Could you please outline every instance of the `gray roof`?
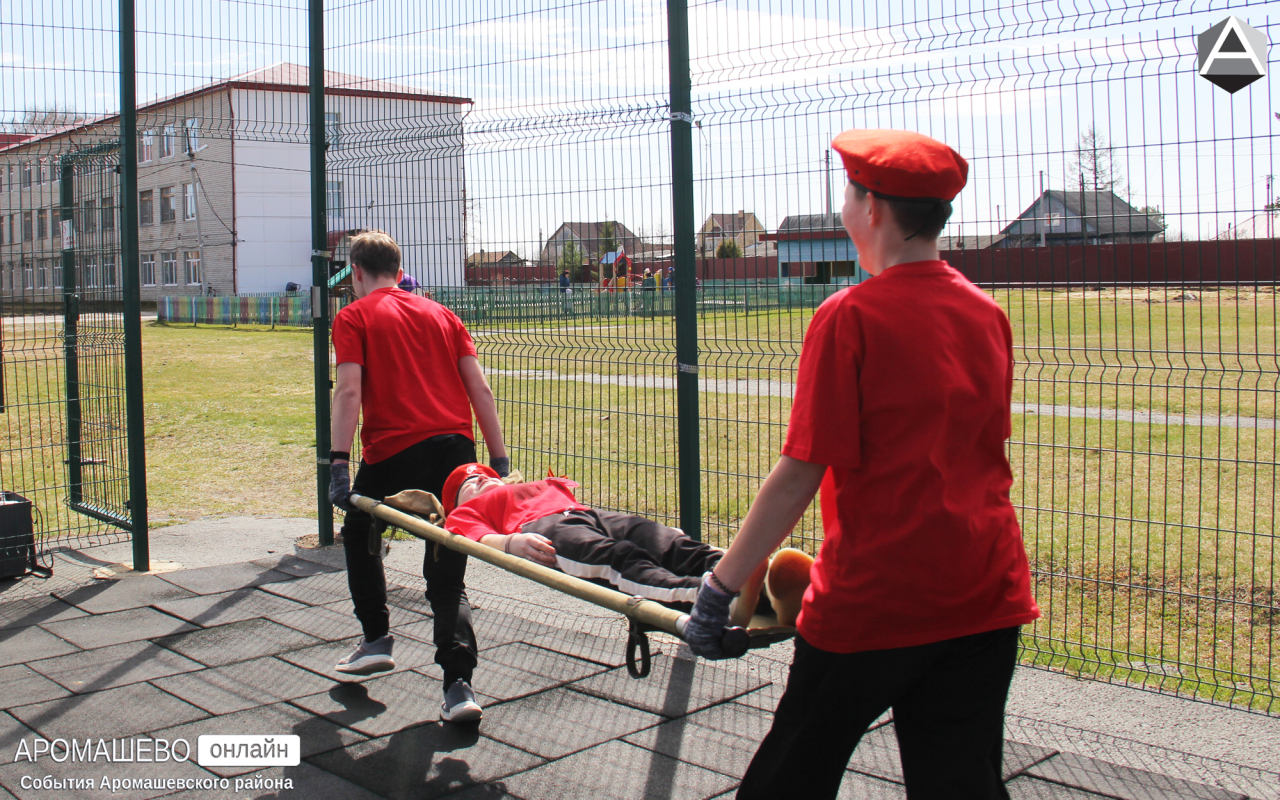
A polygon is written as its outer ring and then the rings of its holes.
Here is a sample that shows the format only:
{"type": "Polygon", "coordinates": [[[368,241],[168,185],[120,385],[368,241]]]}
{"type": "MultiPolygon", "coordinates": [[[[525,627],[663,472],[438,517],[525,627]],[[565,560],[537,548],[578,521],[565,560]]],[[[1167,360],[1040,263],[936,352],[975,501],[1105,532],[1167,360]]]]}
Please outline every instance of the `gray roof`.
{"type": "Polygon", "coordinates": [[[968,249],[986,249],[991,247],[1007,237],[1003,234],[990,235],[941,236],[938,240],[938,249],[943,250],[968,249]]]}
{"type": "MultiPolygon", "coordinates": [[[[1085,218],[1087,226],[1098,235],[1133,234],[1158,234],[1164,230],[1157,220],[1138,210],[1110,191],[1074,191],[1048,190],[1001,232],[1008,235],[1029,235],[1033,230],[1024,231],[1021,223],[1045,213],[1038,207],[1047,198],[1050,204],[1061,204],[1073,218],[1085,218]]],[[[1049,236],[1062,232],[1050,231],[1049,236]]]]}
{"type": "Polygon", "coordinates": [[[844,227],[841,218],[841,214],[835,214],[795,215],[786,217],[778,227],[777,233],[795,233],[813,231],[835,231],[844,232],[844,227]]]}

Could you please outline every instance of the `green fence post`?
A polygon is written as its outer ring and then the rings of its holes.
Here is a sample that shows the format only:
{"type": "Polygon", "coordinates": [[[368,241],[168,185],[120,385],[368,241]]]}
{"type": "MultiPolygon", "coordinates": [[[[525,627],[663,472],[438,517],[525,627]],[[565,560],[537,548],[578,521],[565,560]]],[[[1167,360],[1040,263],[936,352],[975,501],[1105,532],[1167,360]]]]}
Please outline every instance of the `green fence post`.
{"type": "Polygon", "coordinates": [[[125,402],[129,496],[129,511],[132,534],[133,567],[136,572],[149,572],[149,558],[148,511],[144,425],[145,421],[141,329],[139,237],[137,219],[137,143],[135,32],[135,0],[120,0],[119,15],[120,37],[120,94],[121,186],[120,215],[125,371],[125,402]]]}
{"type": "Polygon", "coordinates": [[[83,473],[81,443],[81,414],[78,347],[79,301],[75,249],[76,221],[74,217],[74,169],[72,155],[61,157],[60,200],[60,219],[64,226],[62,239],[63,291],[64,311],[63,348],[65,367],[65,389],[67,420],[68,501],[74,505],[82,501],[83,473]]]}
{"type": "Polygon", "coordinates": [[[669,60],[674,251],[673,262],[676,268],[675,294],[678,430],[678,479],[681,529],[694,540],[701,541],[701,509],[700,430],[695,253],[695,240],[691,96],[687,0],[668,0],[669,60]]]}
{"type": "Polygon", "coordinates": [[[319,545],[326,546],[333,544],[333,511],[328,499],[330,439],[330,398],[327,227],[325,205],[326,178],[325,163],[325,112],[323,70],[323,0],[309,0],[309,78],[311,202],[312,208],[312,264],[313,268],[312,307],[316,425],[317,488],[319,535],[319,545]]]}

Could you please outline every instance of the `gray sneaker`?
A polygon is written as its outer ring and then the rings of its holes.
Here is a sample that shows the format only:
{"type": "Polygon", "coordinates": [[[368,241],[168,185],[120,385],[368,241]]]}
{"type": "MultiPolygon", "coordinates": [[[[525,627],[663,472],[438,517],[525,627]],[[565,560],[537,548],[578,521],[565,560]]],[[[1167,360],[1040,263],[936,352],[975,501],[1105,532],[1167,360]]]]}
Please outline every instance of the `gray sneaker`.
{"type": "Polygon", "coordinates": [[[482,718],[483,710],[476,700],[474,691],[466,681],[458,679],[454,681],[445,694],[445,699],[441,706],[440,717],[443,721],[454,722],[467,722],[478,721],[482,718]]]}
{"type": "Polygon", "coordinates": [[[363,640],[351,654],[336,665],[334,669],[342,674],[367,675],[395,669],[395,664],[392,654],[394,639],[392,635],[387,634],[371,642],[363,640]]]}

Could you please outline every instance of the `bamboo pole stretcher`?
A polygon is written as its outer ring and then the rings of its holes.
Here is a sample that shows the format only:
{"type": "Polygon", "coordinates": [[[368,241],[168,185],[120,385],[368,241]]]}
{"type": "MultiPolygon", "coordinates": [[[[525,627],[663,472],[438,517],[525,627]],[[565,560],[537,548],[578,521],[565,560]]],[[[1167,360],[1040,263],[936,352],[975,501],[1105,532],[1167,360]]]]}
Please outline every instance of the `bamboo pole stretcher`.
{"type": "MultiPolygon", "coordinates": [[[[645,677],[649,671],[649,647],[645,629],[663,631],[682,639],[688,615],[641,597],[628,595],[496,549],[448,531],[423,519],[371,498],[353,493],[348,497],[351,504],[390,524],[426,541],[448,547],[553,589],[622,614],[631,620],[627,656],[627,671],[635,678],[645,677]],[[639,650],[639,662],[635,659],[639,650]]],[[[726,628],[721,644],[725,652],[732,657],[742,656],[752,646],[751,638],[743,627],[726,628]]]]}

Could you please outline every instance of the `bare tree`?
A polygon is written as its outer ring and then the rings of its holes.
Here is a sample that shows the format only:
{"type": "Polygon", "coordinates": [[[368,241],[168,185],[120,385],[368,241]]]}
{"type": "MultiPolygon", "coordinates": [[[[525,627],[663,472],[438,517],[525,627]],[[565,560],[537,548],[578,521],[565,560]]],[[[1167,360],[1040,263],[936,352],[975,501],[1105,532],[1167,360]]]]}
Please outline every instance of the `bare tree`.
{"type": "Polygon", "coordinates": [[[1103,191],[1113,191],[1120,183],[1120,176],[1115,154],[1115,148],[1107,142],[1104,136],[1098,132],[1095,125],[1091,125],[1082,136],[1076,149],[1068,179],[1068,185],[1075,176],[1081,176],[1082,190],[1103,191]]]}
{"type": "Polygon", "coordinates": [[[11,132],[34,136],[50,133],[79,125],[89,121],[88,115],[63,107],[51,106],[47,108],[33,106],[25,111],[8,126],[11,132]]]}

